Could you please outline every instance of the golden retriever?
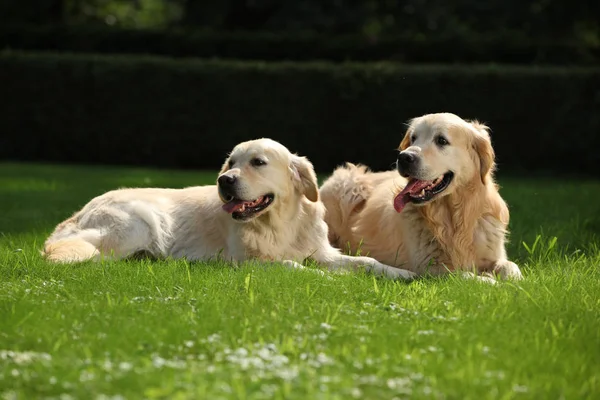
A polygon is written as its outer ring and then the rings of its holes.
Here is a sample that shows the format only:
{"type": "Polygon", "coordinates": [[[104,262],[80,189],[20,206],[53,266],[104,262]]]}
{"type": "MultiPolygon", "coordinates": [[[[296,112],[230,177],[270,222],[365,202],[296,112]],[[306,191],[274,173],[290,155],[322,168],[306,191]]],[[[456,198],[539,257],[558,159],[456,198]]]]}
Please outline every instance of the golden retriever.
{"type": "Polygon", "coordinates": [[[321,197],[326,209],[325,219],[329,227],[329,240],[334,246],[353,252],[359,250],[383,263],[400,267],[421,274],[427,273],[438,274],[450,271],[464,271],[468,275],[475,272],[485,280],[491,280],[490,275],[498,275],[503,278],[521,278],[521,272],[516,264],[508,260],[505,248],[509,212],[494,180],[495,157],[487,127],[476,121],[466,121],[451,113],[427,114],[412,120],[400,145],[396,171],[370,172],[365,166],[349,164],[339,168],[325,181],[320,190],[321,197]]]}
{"type": "Polygon", "coordinates": [[[292,267],[302,268],[301,261],[309,257],[333,269],[364,266],[367,271],[393,278],[412,278],[413,273],[385,265],[369,257],[350,257],[329,245],[327,227],[323,219],[325,208],[319,200],[317,179],[312,165],[306,158],[290,153],[286,147],[270,139],[259,139],[238,144],[226,160],[218,177],[217,184],[179,189],[143,188],[114,190],[94,198],[71,217],[57,226],[46,242],[43,254],[47,260],[57,262],[77,262],[91,259],[110,258],[121,259],[143,251],[157,257],[185,258],[191,260],[208,260],[218,255],[228,260],[239,261],[254,259],[270,262],[279,262],[292,267]]]}

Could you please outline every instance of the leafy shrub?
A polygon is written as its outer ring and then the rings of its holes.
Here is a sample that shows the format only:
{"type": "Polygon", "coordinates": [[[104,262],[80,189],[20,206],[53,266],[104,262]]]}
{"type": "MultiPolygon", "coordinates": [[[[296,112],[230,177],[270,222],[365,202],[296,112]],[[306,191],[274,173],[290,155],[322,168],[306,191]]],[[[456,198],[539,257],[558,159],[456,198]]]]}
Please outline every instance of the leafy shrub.
{"type": "Polygon", "coordinates": [[[589,68],[466,66],[408,66],[386,63],[369,64],[279,63],[185,60],[145,57],[5,53],[0,56],[0,91],[6,104],[0,110],[0,159],[148,165],[218,169],[227,151],[238,142],[259,137],[270,137],[309,157],[319,171],[328,171],[345,161],[366,163],[376,169],[389,168],[395,160],[397,147],[404,133],[407,119],[427,113],[444,111],[453,112],[465,118],[475,118],[490,124],[500,169],[547,169],[563,172],[583,170],[598,175],[600,136],[600,70],[589,68]]]}
{"type": "Polygon", "coordinates": [[[358,34],[331,35],[261,32],[216,32],[192,30],[161,31],[59,26],[7,26],[0,26],[0,49],[35,50],[98,53],[151,54],[175,57],[194,57],[275,61],[287,60],[294,61],[323,60],[338,62],[348,60],[357,61],[373,61],[390,60],[411,63],[486,63],[580,65],[600,65],[600,47],[579,43],[551,40],[543,41],[508,35],[453,37],[430,39],[399,36],[384,36],[374,39],[358,34]]]}

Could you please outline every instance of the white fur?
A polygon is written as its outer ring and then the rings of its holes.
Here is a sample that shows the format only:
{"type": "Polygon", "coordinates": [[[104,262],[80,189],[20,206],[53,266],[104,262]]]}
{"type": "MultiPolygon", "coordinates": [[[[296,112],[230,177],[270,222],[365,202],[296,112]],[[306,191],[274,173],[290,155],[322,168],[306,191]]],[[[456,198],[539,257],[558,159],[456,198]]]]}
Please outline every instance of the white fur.
{"type": "Polygon", "coordinates": [[[305,158],[292,154],[280,143],[265,138],[237,144],[224,164],[220,175],[236,176],[238,183],[239,197],[249,201],[270,193],[276,195],[273,203],[255,217],[244,222],[236,221],[222,208],[223,204],[215,185],[173,189],[149,188],[121,189],[108,192],[93,199],[71,217],[57,226],[46,242],[43,254],[50,261],[66,263],[105,258],[124,258],[142,251],[157,257],[185,258],[191,260],[208,260],[219,256],[227,260],[238,261],[257,259],[264,261],[279,262],[292,267],[302,267],[301,262],[309,257],[333,270],[364,266],[367,271],[393,278],[412,278],[414,274],[405,270],[388,266],[368,257],[350,257],[332,247],[327,240],[328,228],[323,218],[326,209],[318,199],[317,180],[311,163],[305,158]],[[257,167],[250,162],[258,156],[267,164],[257,167]]]}

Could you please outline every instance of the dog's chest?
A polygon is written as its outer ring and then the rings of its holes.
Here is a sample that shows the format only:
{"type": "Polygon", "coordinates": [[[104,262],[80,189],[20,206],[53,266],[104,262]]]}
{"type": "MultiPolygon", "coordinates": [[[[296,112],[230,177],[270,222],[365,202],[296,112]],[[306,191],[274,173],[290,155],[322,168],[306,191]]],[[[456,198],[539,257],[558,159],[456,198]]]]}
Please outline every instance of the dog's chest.
{"type": "Polygon", "coordinates": [[[417,210],[406,209],[402,224],[403,236],[405,244],[405,248],[409,256],[409,262],[416,271],[424,272],[433,265],[450,264],[450,259],[442,244],[434,231],[417,210]]]}
{"type": "Polygon", "coordinates": [[[230,245],[232,253],[236,254],[236,258],[240,260],[254,259],[279,261],[285,259],[295,258],[296,254],[295,247],[289,241],[290,236],[284,232],[279,232],[272,229],[262,229],[253,227],[249,227],[240,231],[237,236],[239,238],[230,245]]]}

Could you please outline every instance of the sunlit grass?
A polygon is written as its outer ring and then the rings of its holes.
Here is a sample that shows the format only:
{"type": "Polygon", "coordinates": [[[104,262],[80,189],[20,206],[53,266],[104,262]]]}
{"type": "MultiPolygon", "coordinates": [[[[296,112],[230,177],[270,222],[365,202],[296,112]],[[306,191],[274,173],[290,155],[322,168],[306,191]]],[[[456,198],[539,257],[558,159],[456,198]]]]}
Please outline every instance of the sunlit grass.
{"type": "Polygon", "coordinates": [[[147,398],[349,399],[436,398],[477,399],[544,398],[591,399],[600,396],[600,251],[598,243],[600,183],[591,181],[501,178],[502,193],[512,207],[510,257],[523,267],[524,281],[491,286],[452,277],[419,280],[409,283],[387,281],[360,274],[325,275],[249,263],[237,269],[222,263],[138,260],[59,266],[44,263],[37,251],[55,225],[97,194],[121,186],[157,186],[180,187],[213,182],[217,174],[133,169],[0,164],[0,369],[0,393],[7,398],[147,398]]]}

